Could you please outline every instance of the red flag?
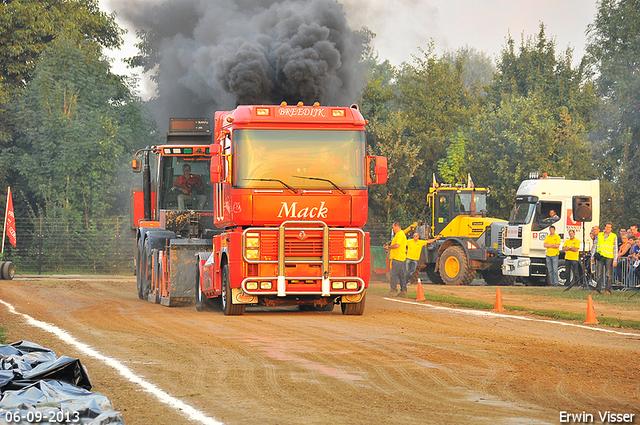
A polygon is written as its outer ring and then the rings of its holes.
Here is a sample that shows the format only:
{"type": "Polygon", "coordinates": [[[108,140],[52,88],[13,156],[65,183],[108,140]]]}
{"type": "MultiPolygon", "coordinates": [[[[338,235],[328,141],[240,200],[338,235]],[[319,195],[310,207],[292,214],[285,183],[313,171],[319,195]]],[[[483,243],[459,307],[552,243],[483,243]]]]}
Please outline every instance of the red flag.
{"type": "Polygon", "coordinates": [[[5,232],[8,237],[10,243],[16,248],[16,235],[15,218],[11,192],[9,187],[8,192],[7,203],[5,232]]]}

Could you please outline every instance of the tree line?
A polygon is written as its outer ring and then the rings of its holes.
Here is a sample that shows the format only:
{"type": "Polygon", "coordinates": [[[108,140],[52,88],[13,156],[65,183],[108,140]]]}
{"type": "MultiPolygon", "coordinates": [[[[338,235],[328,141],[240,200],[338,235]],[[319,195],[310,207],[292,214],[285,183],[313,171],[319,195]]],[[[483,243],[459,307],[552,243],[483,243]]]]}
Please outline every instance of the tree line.
{"type": "MultiPolygon", "coordinates": [[[[623,226],[640,222],[638,187],[640,175],[633,165],[638,163],[640,132],[640,46],[637,41],[640,13],[637,0],[601,0],[596,17],[587,29],[588,41],[586,56],[574,62],[572,49],[559,52],[553,37],[541,23],[538,34],[524,36],[518,43],[509,35],[496,62],[470,46],[438,55],[434,43],[424,46],[411,62],[395,67],[367,47],[361,61],[366,83],[358,101],[364,116],[369,120],[368,133],[371,154],[384,155],[389,158],[389,179],[386,185],[373,187],[370,193],[370,216],[372,223],[410,222],[426,212],[425,198],[434,173],[440,183],[463,183],[470,173],[476,185],[490,188],[489,211],[492,216],[506,218],[517,186],[532,170],[575,179],[601,179],[601,217],[623,226]]],[[[114,74],[103,49],[121,47],[123,31],[115,22],[115,16],[100,11],[97,0],[0,0],[0,187],[12,186],[17,217],[21,220],[57,219],[81,229],[93,229],[101,219],[127,215],[129,189],[137,183],[129,168],[130,155],[137,149],[163,140],[163,133],[151,117],[147,103],[137,96],[137,80],[114,74]]],[[[156,55],[142,40],[140,58],[156,55]]],[[[366,46],[373,35],[365,29],[362,39],[366,46]]],[[[0,202],[4,202],[6,191],[1,190],[0,202]]]]}

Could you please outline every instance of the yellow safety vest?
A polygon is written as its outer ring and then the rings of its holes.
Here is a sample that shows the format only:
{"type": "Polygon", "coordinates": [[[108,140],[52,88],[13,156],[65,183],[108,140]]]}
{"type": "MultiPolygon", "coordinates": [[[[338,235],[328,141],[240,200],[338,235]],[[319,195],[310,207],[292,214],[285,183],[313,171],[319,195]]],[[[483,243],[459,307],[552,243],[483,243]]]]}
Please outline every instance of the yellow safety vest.
{"type": "Polygon", "coordinates": [[[596,252],[599,252],[603,257],[608,258],[614,258],[614,243],[616,236],[612,231],[606,239],[604,237],[604,232],[600,232],[598,235],[597,246],[596,252]]]}

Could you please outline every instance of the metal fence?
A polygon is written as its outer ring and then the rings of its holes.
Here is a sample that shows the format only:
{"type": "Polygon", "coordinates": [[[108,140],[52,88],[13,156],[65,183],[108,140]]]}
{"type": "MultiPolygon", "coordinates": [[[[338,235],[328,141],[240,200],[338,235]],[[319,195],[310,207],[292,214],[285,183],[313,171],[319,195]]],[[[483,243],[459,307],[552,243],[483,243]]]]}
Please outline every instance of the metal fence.
{"type": "Polygon", "coordinates": [[[61,220],[52,220],[44,218],[37,218],[32,221],[16,219],[17,248],[5,242],[5,260],[11,261],[16,265],[16,274],[67,273],[131,275],[134,271],[134,257],[135,241],[129,226],[129,218],[116,217],[92,222],[89,227],[70,224],[61,220]]]}

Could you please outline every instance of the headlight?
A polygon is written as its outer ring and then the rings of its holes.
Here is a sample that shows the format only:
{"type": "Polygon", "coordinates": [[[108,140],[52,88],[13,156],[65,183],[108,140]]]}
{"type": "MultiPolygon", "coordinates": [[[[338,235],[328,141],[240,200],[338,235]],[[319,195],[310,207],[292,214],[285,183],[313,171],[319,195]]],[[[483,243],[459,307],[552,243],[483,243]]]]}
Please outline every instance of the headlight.
{"type": "Polygon", "coordinates": [[[332,284],[332,289],[343,289],[344,287],[344,282],[340,281],[333,281],[332,284]]]}
{"type": "Polygon", "coordinates": [[[522,267],[529,266],[531,264],[530,259],[523,259],[518,261],[518,267],[522,267]]]}
{"type": "Polygon", "coordinates": [[[359,244],[359,240],[358,233],[345,233],[344,238],[344,254],[345,260],[357,260],[358,258],[359,244]]]}
{"type": "Polygon", "coordinates": [[[259,235],[258,233],[247,233],[246,235],[245,244],[246,248],[259,248],[260,244],[260,240],[259,235]]]}
{"type": "Polygon", "coordinates": [[[358,287],[358,282],[354,281],[351,281],[346,283],[346,289],[351,290],[356,290],[358,287]]]}
{"type": "Polygon", "coordinates": [[[259,252],[260,246],[260,233],[247,233],[245,236],[245,255],[248,260],[259,260],[260,256],[259,252]]]}
{"type": "Polygon", "coordinates": [[[272,282],[270,281],[264,281],[260,282],[260,288],[264,290],[271,290],[272,288],[272,282]]]}
{"type": "Polygon", "coordinates": [[[246,282],[246,286],[247,290],[257,290],[258,286],[258,282],[250,281],[252,282],[246,282]]]}
{"type": "Polygon", "coordinates": [[[345,249],[345,259],[348,260],[357,260],[358,258],[358,250],[356,249],[345,249]]]}

